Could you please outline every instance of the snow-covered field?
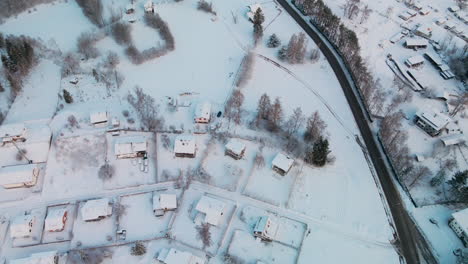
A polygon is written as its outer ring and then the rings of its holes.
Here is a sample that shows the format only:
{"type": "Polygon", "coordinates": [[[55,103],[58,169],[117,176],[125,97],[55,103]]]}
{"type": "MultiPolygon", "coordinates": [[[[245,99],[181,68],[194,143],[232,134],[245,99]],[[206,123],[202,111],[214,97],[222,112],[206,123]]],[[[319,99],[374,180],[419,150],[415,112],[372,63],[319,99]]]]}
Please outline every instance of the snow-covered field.
{"type": "MultiPolygon", "coordinates": [[[[292,34],[302,31],[275,2],[262,3],[266,19],[264,39],[255,48],[252,39],[252,25],[245,16],[247,6],[255,1],[212,1],[217,16],[196,10],[196,0],[177,2],[168,1],[158,2],[156,10],[167,23],[175,39],[176,50],[139,65],[132,64],[125,55],[124,49],[108,36],[97,42],[95,47],[103,54],[114,50],[121,59],[115,70],[125,78],[119,86],[107,87],[93,77],[92,72],[101,61],[101,57],[81,62],[82,73],[61,79],[59,66],[48,60],[41,61],[31,74],[30,81],[15,101],[7,117],[8,123],[21,122],[31,119],[46,119],[52,131],[52,143],[41,151],[41,160],[46,164],[42,190],[33,196],[0,203],[0,213],[10,217],[27,210],[69,202],[76,204],[71,241],[54,243],[60,252],[104,246],[112,252],[102,263],[148,263],[162,248],[173,247],[191,252],[198,256],[211,255],[210,263],[223,263],[223,254],[238,255],[247,261],[263,260],[269,263],[334,263],[351,259],[361,263],[399,263],[398,255],[391,245],[392,233],[376,184],[360,147],[355,138],[359,133],[346,100],[329,64],[323,58],[318,62],[293,65],[277,60],[277,50],[265,47],[267,37],[275,32],[285,45],[292,34]],[[278,138],[265,131],[249,129],[247,125],[256,110],[258,98],[266,92],[271,98],[280,97],[286,119],[295,107],[301,107],[306,117],[317,110],[326,122],[334,162],[321,169],[304,165],[299,159],[286,177],[271,171],[271,161],[277,152],[287,152],[278,138]],[[234,87],[233,83],[241,61],[249,49],[253,49],[255,60],[251,78],[241,90],[245,97],[242,125],[229,124],[221,117],[214,117],[218,111],[224,111],[224,105],[234,87]],[[177,158],[174,153],[174,141],[180,132],[188,136],[196,131],[208,131],[217,124],[219,131],[241,139],[247,146],[245,157],[238,161],[224,155],[224,141],[218,139],[216,134],[208,132],[194,135],[197,151],[195,158],[177,158]],[[210,228],[212,243],[204,249],[193,220],[194,207],[203,194],[223,201],[227,205],[219,226],[210,228]],[[127,100],[128,92],[133,92],[136,85],[154,98],[165,121],[164,131],[156,133],[142,132],[137,113],[127,100]],[[152,209],[152,194],[165,189],[173,190],[174,181],[202,171],[210,175],[209,180],[195,176],[188,185],[174,191],[179,194],[178,209],[160,218],[154,217],[152,209]],[[148,172],[140,171],[140,159],[116,159],[114,140],[129,135],[143,135],[148,141],[148,172]],[[98,222],[84,222],[79,212],[84,200],[107,197],[125,208],[98,222]],[[252,235],[252,221],[265,213],[279,218],[281,228],[276,241],[270,244],[256,241],[252,235]],[[120,120],[120,136],[112,136],[109,125],[95,127],[90,124],[89,114],[96,111],[107,111],[109,116],[120,120]],[[195,126],[192,120],[196,104],[205,101],[212,103],[212,124],[195,126]],[[147,253],[140,257],[130,255],[130,248],[136,240],[146,240],[147,253]],[[99,170],[103,164],[111,164],[116,171],[107,181],[99,178],[99,170]],[[61,97],[62,89],[69,91],[75,101],[68,105],[61,97]],[[261,149],[266,165],[256,166],[254,158],[261,149]],[[176,98],[180,106],[174,109],[168,105],[169,98],[176,98]],[[126,229],[126,239],[121,241],[115,231],[126,229]],[[241,220],[241,212],[248,212],[249,220],[241,220]],[[78,84],[70,83],[76,76],[78,84]]],[[[3,33],[23,34],[36,37],[41,28],[49,29],[40,37],[46,41],[53,38],[62,51],[76,51],[76,39],[82,31],[99,30],[89,22],[73,0],[37,6],[37,10],[8,19],[0,27],[3,33]]],[[[133,41],[139,50],[146,49],[159,40],[155,31],[144,24],[142,17],[143,1],[136,1],[136,21],[131,25],[133,41]]],[[[50,244],[15,249],[5,242],[0,254],[10,259],[53,248],[50,244]]],[[[112,0],[104,4],[107,17],[109,5],[116,9],[127,5],[127,0],[112,0]]],[[[14,150],[7,154],[0,150],[0,156],[8,156],[8,165],[17,163],[14,150]]],[[[37,148],[26,142],[24,148],[32,155],[37,148]]],[[[316,47],[312,40],[308,38],[308,48],[316,47]]],[[[19,198],[24,190],[12,190],[19,198]]]]}

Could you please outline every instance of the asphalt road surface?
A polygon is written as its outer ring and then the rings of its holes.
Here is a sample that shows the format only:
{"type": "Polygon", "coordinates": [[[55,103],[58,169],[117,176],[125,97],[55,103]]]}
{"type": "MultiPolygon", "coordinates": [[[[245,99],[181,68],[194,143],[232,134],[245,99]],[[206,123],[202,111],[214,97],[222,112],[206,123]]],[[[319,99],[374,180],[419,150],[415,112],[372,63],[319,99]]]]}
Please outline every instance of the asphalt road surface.
{"type": "Polygon", "coordinates": [[[419,231],[410,217],[402,202],[400,194],[391,178],[392,177],[384,161],[385,158],[378,147],[373,133],[366,118],[367,113],[362,107],[358,98],[354,92],[351,83],[346,77],[345,71],[335,55],[331,49],[319,36],[303,18],[301,14],[297,11],[285,0],[277,0],[279,3],[313,40],[319,45],[320,49],[332,67],[339,81],[351,109],[377,173],[392,214],[398,238],[395,244],[400,255],[405,259],[406,263],[415,264],[424,263],[438,263],[428,246],[427,242],[419,231]]]}

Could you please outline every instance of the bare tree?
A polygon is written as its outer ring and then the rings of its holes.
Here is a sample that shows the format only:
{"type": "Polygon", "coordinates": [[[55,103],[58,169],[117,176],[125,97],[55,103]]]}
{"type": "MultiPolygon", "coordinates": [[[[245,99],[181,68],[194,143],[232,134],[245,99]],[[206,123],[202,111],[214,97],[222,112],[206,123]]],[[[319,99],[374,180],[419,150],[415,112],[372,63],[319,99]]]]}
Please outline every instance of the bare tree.
{"type": "Polygon", "coordinates": [[[272,106],[270,111],[268,121],[269,119],[269,130],[272,131],[277,131],[280,126],[283,119],[283,111],[281,103],[279,98],[277,96],[272,106]]]}
{"type": "Polygon", "coordinates": [[[303,63],[305,57],[307,45],[307,41],[306,36],[302,31],[299,35],[293,34],[291,37],[286,49],[286,54],[284,54],[287,61],[292,64],[299,63],[303,63]]]}
{"type": "Polygon", "coordinates": [[[101,27],[104,25],[103,17],[102,16],[103,8],[101,0],[75,0],[82,9],[83,13],[87,16],[90,21],[96,25],[96,26],[101,27]]]}
{"type": "Polygon", "coordinates": [[[71,74],[78,74],[76,73],[80,72],[80,62],[79,60],[74,53],[69,52],[64,56],[63,61],[61,72],[62,76],[65,77],[71,74]]]}
{"type": "Polygon", "coordinates": [[[77,47],[78,45],[78,52],[84,55],[86,59],[91,58],[95,58],[99,56],[99,52],[97,48],[93,46],[97,41],[98,39],[96,35],[94,34],[84,32],[80,36],[79,35],[77,47]]]}
{"type": "Polygon", "coordinates": [[[302,111],[300,107],[296,107],[298,108],[294,109],[293,113],[287,121],[286,120],[285,126],[286,138],[288,138],[288,139],[298,131],[302,125],[305,119],[302,113],[302,111]]]}
{"type": "Polygon", "coordinates": [[[367,4],[363,7],[363,8],[361,12],[362,13],[361,16],[360,24],[361,24],[367,21],[370,16],[371,12],[372,14],[372,8],[371,10],[367,4]]]}
{"type": "Polygon", "coordinates": [[[109,51],[105,60],[105,66],[111,69],[115,69],[118,64],[120,63],[120,59],[117,53],[113,52],[114,51],[109,51]]]}
{"type": "Polygon", "coordinates": [[[236,85],[238,87],[243,87],[251,77],[253,69],[255,56],[254,56],[253,52],[249,51],[244,57],[240,66],[239,72],[237,76],[236,85]]]}
{"type": "Polygon", "coordinates": [[[458,98],[454,100],[449,101],[449,104],[453,105],[454,107],[450,114],[451,116],[455,116],[458,112],[465,109],[468,104],[468,92],[464,92],[462,95],[458,96],[458,98]]]}
{"type": "Polygon", "coordinates": [[[320,57],[320,52],[319,48],[315,48],[317,49],[312,49],[310,57],[311,62],[314,63],[319,61],[320,57]]]}
{"type": "Polygon", "coordinates": [[[121,22],[117,22],[112,25],[111,30],[112,35],[115,41],[119,44],[128,46],[132,44],[131,29],[129,24],[121,22]]]}
{"type": "Polygon", "coordinates": [[[196,227],[196,228],[198,232],[198,238],[201,239],[201,240],[203,244],[203,249],[210,246],[212,242],[211,234],[210,229],[210,225],[207,223],[202,223],[201,225],[196,227]]]}
{"type": "Polygon", "coordinates": [[[392,15],[394,11],[394,10],[393,6],[389,6],[386,10],[385,12],[385,16],[388,18],[390,18],[392,15]]]}
{"type": "Polygon", "coordinates": [[[408,187],[411,189],[414,185],[416,183],[423,177],[429,176],[431,173],[430,169],[428,167],[424,166],[416,166],[411,172],[408,176],[409,183],[408,187]]]}
{"type": "Polygon", "coordinates": [[[210,14],[216,15],[216,13],[213,9],[213,6],[211,2],[208,2],[203,0],[199,0],[197,4],[197,9],[205,12],[212,13],[210,14]]]}
{"type": "Polygon", "coordinates": [[[229,121],[229,122],[233,119],[236,124],[240,124],[241,120],[242,109],[241,108],[244,101],[244,96],[240,90],[239,89],[235,89],[232,93],[230,97],[227,101],[225,107],[225,115],[229,121]]]}
{"type": "Polygon", "coordinates": [[[327,126],[320,116],[318,111],[315,111],[307,120],[306,126],[306,130],[304,134],[304,139],[307,141],[315,141],[322,137],[327,126]]]}
{"type": "Polygon", "coordinates": [[[140,87],[136,86],[134,91],[135,95],[129,93],[127,99],[129,103],[133,106],[137,113],[140,119],[141,123],[143,127],[150,131],[154,131],[157,129],[161,129],[164,125],[164,119],[159,116],[159,109],[155,102],[154,98],[149,95],[144,93],[140,87]]]}
{"type": "Polygon", "coordinates": [[[345,4],[343,6],[344,13],[345,17],[352,20],[356,17],[358,16],[360,9],[359,11],[359,6],[360,0],[346,0],[345,4]]]}

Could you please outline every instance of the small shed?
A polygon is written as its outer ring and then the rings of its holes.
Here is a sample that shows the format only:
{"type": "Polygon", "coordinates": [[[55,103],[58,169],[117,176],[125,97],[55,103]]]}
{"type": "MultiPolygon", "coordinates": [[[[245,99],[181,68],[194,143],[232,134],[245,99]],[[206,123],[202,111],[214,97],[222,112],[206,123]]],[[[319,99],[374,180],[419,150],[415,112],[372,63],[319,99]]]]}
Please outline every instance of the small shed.
{"type": "Polygon", "coordinates": [[[431,9],[428,7],[423,7],[423,8],[419,10],[419,13],[422,15],[427,15],[429,14],[431,9]]]}
{"type": "Polygon", "coordinates": [[[111,204],[109,199],[107,198],[103,198],[101,199],[89,200],[81,207],[81,211],[82,219],[87,222],[92,221],[97,221],[102,219],[108,216],[112,215],[112,204],[111,204]]]}
{"type": "Polygon", "coordinates": [[[417,49],[427,48],[428,44],[428,42],[426,39],[418,38],[411,38],[406,40],[405,45],[406,48],[417,49]]]}
{"type": "Polygon", "coordinates": [[[193,136],[185,135],[180,135],[176,137],[174,145],[174,152],[176,157],[187,157],[194,158],[196,154],[196,145],[193,136]]]}
{"type": "Polygon", "coordinates": [[[27,164],[25,165],[18,165],[2,167],[0,169],[0,184],[3,188],[8,189],[15,188],[32,187],[36,185],[39,176],[40,170],[38,164],[27,164]]]}
{"type": "Polygon", "coordinates": [[[448,9],[449,11],[454,12],[458,12],[460,9],[460,7],[455,5],[454,6],[450,6],[448,9]]]}
{"type": "Polygon", "coordinates": [[[207,102],[202,103],[198,104],[195,110],[195,114],[194,119],[195,123],[208,123],[210,122],[211,114],[211,104],[207,102]]]}
{"type": "Polygon", "coordinates": [[[246,145],[240,141],[236,139],[230,139],[228,143],[226,144],[225,149],[225,155],[228,155],[238,160],[242,158],[244,155],[246,149],[246,145]]]}
{"type": "Polygon", "coordinates": [[[59,257],[57,251],[48,251],[46,252],[34,253],[29,257],[25,258],[15,259],[9,261],[10,264],[58,264],[59,262],[59,257]]]}
{"type": "Polygon", "coordinates": [[[443,63],[443,62],[439,55],[431,52],[428,52],[424,53],[424,55],[434,66],[439,67],[444,64],[443,63]]]}
{"type": "Polygon", "coordinates": [[[94,112],[90,114],[90,120],[91,124],[95,125],[107,123],[108,119],[108,116],[106,111],[102,112],[94,112]]]}
{"type": "Polygon", "coordinates": [[[442,18],[438,18],[435,23],[440,26],[441,25],[445,24],[447,21],[447,19],[443,17],[442,18]]]}
{"type": "Polygon", "coordinates": [[[123,137],[116,139],[114,147],[114,151],[117,158],[121,159],[125,158],[129,158],[144,157],[148,150],[148,143],[145,137],[141,136],[135,136],[131,137],[123,137]]]}
{"type": "Polygon", "coordinates": [[[205,260],[204,259],[194,255],[193,254],[189,252],[183,251],[173,248],[167,249],[169,248],[163,248],[158,254],[157,260],[161,263],[168,264],[205,264],[205,260]]]}
{"type": "Polygon", "coordinates": [[[49,232],[60,232],[64,230],[66,221],[67,221],[68,212],[66,208],[50,208],[48,212],[47,216],[45,220],[45,230],[49,232]]]}
{"type": "Polygon", "coordinates": [[[421,55],[417,55],[412,57],[411,57],[406,60],[405,63],[407,66],[411,68],[420,66],[421,65],[424,63],[424,59],[421,55]]]}
{"type": "Polygon", "coordinates": [[[11,221],[10,226],[10,237],[13,238],[26,238],[31,236],[33,229],[36,224],[36,217],[30,214],[24,214],[26,215],[21,215],[17,216],[11,221]]]}
{"type": "Polygon", "coordinates": [[[287,174],[293,165],[294,161],[292,158],[281,153],[278,153],[275,157],[272,162],[272,169],[274,170],[283,176],[287,174]]]}
{"type": "Polygon", "coordinates": [[[451,135],[450,135],[443,137],[440,138],[444,145],[445,147],[449,146],[462,144],[466,142],[466,138],[464,134],[453,134],[451,135]]]}
{"type": "Polygon", "coordinates": [[[144,5],[144,8],[145,12],[150,13],[154,13],[154,4],[152,0],[148,0],[144,5]]]}
{"type": "Polygon", "coordinates": [[[177,209],[177,198],[175,194],[157,194],[153,196],[153,211],[156,217],[157,216],[163,216],[166,211],[172,211],[177,209]]]}
{"type": "Polygon", "coordinates": [[[277,222],[272,218],[268,216],[261,216],[257,221],[255,225],[253,233],[255,237],[257,237],[264,241],[272,241],[275,239],[279,226],[277,222]]]}
{"type": "Polygon", "coordinates": [[[430,38],[432,36],[432,32],[433,30],[431,26],[425,25],[421,25],[415,30],[415,34],[422,37],[426,38],[430,38]]]}
{"type": "Polygon", "coordinates": [[[204,219],[201,219],[202,222],[210,224],[214,226],[218,225],[222,216],[223,216],[226,205],[225,203],[217,199],[204,195],[198,202],[195,209],[199,212],[196,217],[195,222],[197,222],[199,216],[204,216],[204,219]]]}
{"type": "Polygon", "coordinates": [[[0,128],[0,138],[3,143],[15,141],[25,141],[26,139],[26,128],[24,123],[14,123],[16,124],[11,124],[1,125],[0,128]]]}

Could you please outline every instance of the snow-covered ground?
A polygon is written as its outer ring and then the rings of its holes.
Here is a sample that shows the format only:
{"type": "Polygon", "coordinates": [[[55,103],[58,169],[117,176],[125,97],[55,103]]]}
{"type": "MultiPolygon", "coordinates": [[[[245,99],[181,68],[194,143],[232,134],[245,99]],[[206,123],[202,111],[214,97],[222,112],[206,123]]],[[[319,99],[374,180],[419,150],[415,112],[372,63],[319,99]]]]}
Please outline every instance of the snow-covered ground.
{"type": "MultiPolygon", "coordinates": [[[[249,262],[260,259],[272,263],[331,263],[351,259],[365,263],[399,263],[398,255],[391,245],[392,232],[372,174],[355,136],[359,132],[340,86],[329,64],[322,58],[319,62],[291,65],[277,61],[277,50],[265,47],[267,37],[275,32],[285,45],[292,34],[301,32],[300,27],[274,2],[263,3],[265,18],[265,39],[254,48],[252,40],[252,25],[246,18],[246,6],[256,1],[212,1],[217,16],[196,10],[196,0],[178,2],[166,1],[157,5],[157,11],[168,24],[175,39],[176,49],[160,57],[137,66],[131,63],[120,46],[109,36],[95,43],[102,54],[114,50],[121,58],[116,70],[125,77],[121,86],[108,88],[101,82],[97,82],[91,73],[102,58],[81,62],[82,74],[59,79],[59,68],[51,62],[41,62],[32,72],[31,77],[38,80],[38,86],[27,86],[14,103],[7,117],[12,123],[28,120],[29,110],[21,105],[33,105],[32,119],[51,119],[52,141],[43,160],[47,164],[41,193],[21,200],[0,203],[0,213],[11,216],[23,211],[67,202],[76,203],[78,212],[84,200],[107,197],[126,209],[98,222],[84,222],[79,212],[74,218],[72,242],[55,243],[58,250],[63,251],[106,245],[113,253],[112,259],[106,257],[103,263],[147,263],[164,247],[175,247],[202,256],[207,253],[213,256],[208,263],[222,263],[224,253],[239,255],[249,262]],[[280,176],[271,170],[271,161],[277,152],[286,152],[278,139],[265,131],[248,129],[247,125],[256,110],[257,101],[263,93],[280,98],[287,118],[295,107],[301,107],[306,117],[317,110],[326,122],[334,163],[320,169],[307,166],[298,160],[287,176],[280,176]],[[165,120],[164,133],[125,132],[142,135],[149,140],[149,171],[140,172],[138,159],[116,159],[113,142],[117,138],[107,132],[111,125],[91,126],[89,118],[90,112],[103,111],[120,120],[120,128],[130,131],[142,129],[136,112],[126,99],[136,85],[154,97],[165,120]],[[220,125],[219,131],[226,131],[245,142],[247,147],[244,159],[236,160],[224,155],[224,142],[211,133],[195,134],[197,153],[195,158],[179,158],[174,155],[174,141],[180,131],[188,135],[216,124],[220,125]],[[233,83],[241,61],[250,47],[256,55],[252,77],[241,90],[245,97],[243,123],[238,126],[213,116],[224,109],[224,104],[233,89],[233,83]],[[225,202],[227,206],[220,225],[211,229],[212,244],[204,249],[192,217],[196,203],[204,193],[225,202]],[[190,185],[180,189],[178,210],[156,219],[152,211],[152,193],[172,187],[180,174],[184,177],[202,169],[211,176],[209,181],[195,177],[190,185]],[[267,213],[280,217],[282,228],[277,241],[270,244],[256,242],[252,235],[252,220],[242,221],[240,213],[251,207],[251,219],[267,213]],[[193,125],[193,113],[196,105],[204,100],[212,103],[213,121],[207,127],[193,125]],[[130,248],[135,240],[147,240],[148,253],[141,257],[130,256],[130,248]],[[100,167],[105,164],[112,164],[116,171],[111,179],[103,180],[98,177],[100,167]],[[57,94],[66,88],[74,98],[73,104],[66,104],[57,94]],[[261,151],[266,163],[263,167],[255,166],[254,159],[264,143],[261,151]],[[168,97],[177,99],[180,106],[175,110],[168,106],[168,97]],[[115,233],[120,229],[126,229],[126,241],[121,241],[115,233]],[[69,83],[75,76],[79,80],[77,84],[69,83]],[[38,90],[44,82],[48,90],[38,90]],[[257,142],[257,138],[265,138],[265,143],[257,142]],[[267,59],[278,62],[281,68],[267,59]],[[161,239],[166,233],[170,239],[161,239]],[[77,123],[71,122],[73,115],[77,123]]],[[[93,28],[74,1],[41,5],[30,14],[24,13],[1,24],[0,29],[10,33],[37,36],[37,28],[45,28],[51,19],[71,12],[65,21],[73,22],[50,25],[43,39],[53,38],[62,51],[75,51],[77,35],[93,28]],[[32,22],[31,29],[21,26],[32,22]]],[[[158,41],[156,32],[145,25],[141,17],[143,1],[136,1],[136,22],[131,26],[133,40],[139,50],[148,48],[158,41]]],[[[53,247],[47,244],[13,250],[6,242],[0,253],[8,258],[21,257],[53,247]]],[[[127,1],[113,0],[114,7],[125,6],[127,1]]],[[[308,49],[316,46],[308,38],[308,49]]]]}

